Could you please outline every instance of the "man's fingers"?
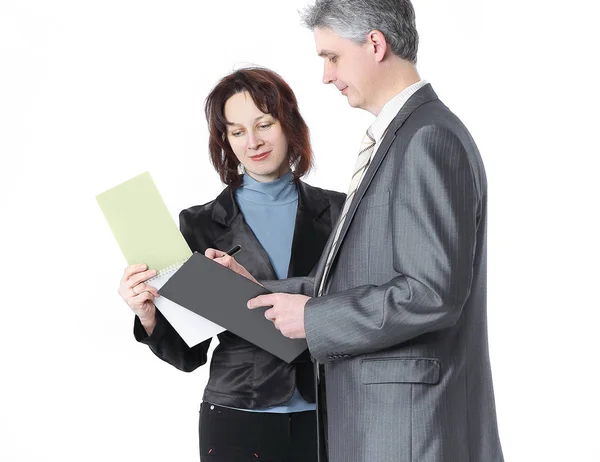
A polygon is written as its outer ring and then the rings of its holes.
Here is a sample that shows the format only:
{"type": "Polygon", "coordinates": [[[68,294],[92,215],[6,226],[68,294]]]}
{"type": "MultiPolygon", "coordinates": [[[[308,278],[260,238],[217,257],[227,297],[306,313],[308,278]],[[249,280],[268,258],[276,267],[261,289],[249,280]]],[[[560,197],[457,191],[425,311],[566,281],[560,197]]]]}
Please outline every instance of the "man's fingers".
{"type": "Polygon", "coordinates": [[[265,318],[272,322],[274,326],[277,330],[281,331],[280,327],[278,324],[278,320],[275,313],[275,308],[269,308],[271,309],[266,310],[264,314],[265,318]]]}
{"type": "Polygon", "coordinates": [[[264,314],[265,318],[269,320],[270,321],[274,322],[276,318],[275,313],[275,309],[273,308],[269,308],[271,309],[266,310],[264,314]]]}
{"type": "Polygon", "coordinates": [[[274,306],[276,302],[277,298],[277,294],[268,294],[264,295],[260,295],[248,301],[247,306],[249,309],[253,309],[261,307],[270,306],[274,306]]]}

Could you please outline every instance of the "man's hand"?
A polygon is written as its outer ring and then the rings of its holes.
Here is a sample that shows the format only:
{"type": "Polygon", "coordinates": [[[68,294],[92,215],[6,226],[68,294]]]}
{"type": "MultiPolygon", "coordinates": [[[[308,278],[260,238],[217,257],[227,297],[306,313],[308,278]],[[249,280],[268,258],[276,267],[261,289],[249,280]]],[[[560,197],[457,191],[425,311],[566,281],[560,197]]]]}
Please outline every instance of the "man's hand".
{"type": "Polygon", "coordinates": [[[205,252],[205,256],[210,259],[228,268],[252,281],[262,286],[246,269],[245,267],[240,264],[232,257],[231,257],[224,252],[213,248],[208,248],[205,252]]]}
{"type": "Polygon", "coordinates": [[[271,306],[273,307],[265,311],[265,317],[274,323],[275,327],[285,336],[292,339],[306,338],[304,323],[304,312],[306,303],[311,297],[298,294],[274,293],[259,296],[249,300],[247,305],[251,310],[260,307],[271,306]]]}

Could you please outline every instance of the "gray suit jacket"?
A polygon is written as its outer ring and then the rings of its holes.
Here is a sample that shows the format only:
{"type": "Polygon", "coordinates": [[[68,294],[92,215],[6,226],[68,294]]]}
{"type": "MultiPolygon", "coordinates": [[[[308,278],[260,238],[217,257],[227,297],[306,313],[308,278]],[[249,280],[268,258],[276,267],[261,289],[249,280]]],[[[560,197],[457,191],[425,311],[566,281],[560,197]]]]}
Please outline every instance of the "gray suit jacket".
{"type": "MultiPolygon", "coordinates": [[[[310,352],[325,368],[329,462],[501,462],[503,457],[498,434],[487,339],[486,312],[486,239],[487,189],[485,171],[478,149],[464,125],[438,98],[429,84],[415,93],[393,120],[360,186],[343,227],[324,295],[310,299],[305,308],[305,326],[310,352]]],[[[315,278],[290,279],[266,284],[270,290],[315,294],[331,244],[331,237],[318,266],[315,278]]]]}

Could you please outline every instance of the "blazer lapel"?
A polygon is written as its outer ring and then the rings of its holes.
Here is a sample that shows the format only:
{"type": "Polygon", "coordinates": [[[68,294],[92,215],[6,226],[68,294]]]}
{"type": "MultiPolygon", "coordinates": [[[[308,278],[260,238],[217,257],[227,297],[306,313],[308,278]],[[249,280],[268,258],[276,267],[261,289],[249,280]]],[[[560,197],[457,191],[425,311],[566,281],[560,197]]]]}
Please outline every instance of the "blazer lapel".
{"type": "MultiPolygon", "coordinates": [[[[298,208],[296,216],[290,263],[288,269],[288,277],[309,274],[321,255],[321,251],[331,232],[332,223],[323,219],[323,214],[329,209],[330,205],[328,198],[322,191],[299,181],[298,185],[298,208]]],[[[278,279],[268,255],[253,232],[244,219],[234,198],[234,194],[231,188],[227,188],[217,197],[213,211],[212,219],[226,227],[223,232],[215,238],[215,245],[218,249],[226,251],[238,243],[244,250],[236,256],[236,260],[250,271],[259,279],[272,280],[278,279]]]]}
{"type": "Polygon", "coordinates": [[[238,244],[241,245],[243,250],[235,257],[237,261],[249,270],[253,275],[259,279],[272,280],[277,278],[269,258],[266,252],[251,229],[245,221],[234,198],[234,191],[230,188],[226,188],[216,199],[215,206],[213,210],[212,219],[217,222],[225,226],[223,233],[216,237],[214,241],[216,247],[220,250],[226,251],[238,244]]]}
{"type": "Polygon", "coordinates": [[[332,224],[322,219],[322,215],[330,206],[327,196],[320,190],[298,181],[298,206],[290,262],[288,270],[288,277],[309,274],[320,257],[324,246],[331,232],[332,224]]]}
{"type": "MultiPolygon", "coordinates": [[[[406,120],[410,114],[420,106],[430,101],[437,99],[437,96],[429,83],[416,92],[403,106],[390,124],[383,139],[364,176],[350,206],[338,239],[338,243],[334,251],[331,264],[332,270],[335,259],[354,216],[358,206],[392,144],[396,137],[397,132],[406,120]]],[[[322,277],[324,268],[324,262],[320,263],[317,281],[320,281],[322,277]]],[[[327,250],[324,254],[326,259],[332,244],[331,239],[328,243],[327,250]]]]}

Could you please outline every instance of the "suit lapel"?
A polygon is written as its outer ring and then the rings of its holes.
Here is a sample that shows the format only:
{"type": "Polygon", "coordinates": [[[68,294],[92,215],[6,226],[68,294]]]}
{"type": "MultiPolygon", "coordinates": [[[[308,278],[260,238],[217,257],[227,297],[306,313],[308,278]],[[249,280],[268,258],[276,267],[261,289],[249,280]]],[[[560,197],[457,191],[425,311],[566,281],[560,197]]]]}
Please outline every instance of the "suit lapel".
{"type": "MultiPolygon", "coordinates": [[[[402,107],[390,124],[382,141],[375,155],[362,180],[349,209],[339,236],[337,245],[334,251],[331,264],[332,268],[344,238],[347,233],[359,204],[388,152],[394,140],[398,131],[412,112],[413,112],[420,106],[430,101],[437,99],[437,96],[429,83],[416,92],[402,107]]],[[[325,264],[324,260],[319,264],[319,268],[316,281],[320,281],[322,277],[325,264]]],[[[323,254],[327,259],[332,243],[332,238],[328,243],[326,252],[323,254]]]]}

